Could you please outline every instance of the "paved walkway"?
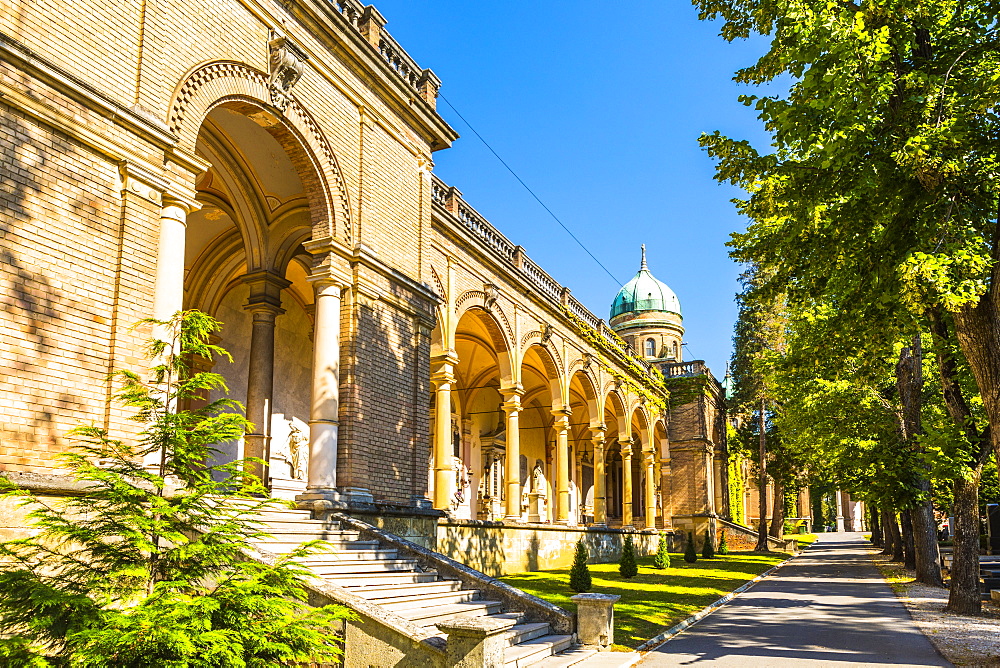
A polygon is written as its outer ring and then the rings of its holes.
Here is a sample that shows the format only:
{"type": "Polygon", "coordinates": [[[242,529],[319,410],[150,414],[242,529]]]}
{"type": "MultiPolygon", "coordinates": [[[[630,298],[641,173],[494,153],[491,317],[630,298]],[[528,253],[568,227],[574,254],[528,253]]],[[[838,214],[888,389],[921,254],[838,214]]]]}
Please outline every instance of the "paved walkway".
{"type": "Polygon", "coordinates": [[[785,666],[950,666],[918,629],[872,563],[865,539],[858,533],[820,534],[820,539],[804,553],[686,631],[649,654],[637,665],[641,667],[686,666],[778,667],[785,666]]]}

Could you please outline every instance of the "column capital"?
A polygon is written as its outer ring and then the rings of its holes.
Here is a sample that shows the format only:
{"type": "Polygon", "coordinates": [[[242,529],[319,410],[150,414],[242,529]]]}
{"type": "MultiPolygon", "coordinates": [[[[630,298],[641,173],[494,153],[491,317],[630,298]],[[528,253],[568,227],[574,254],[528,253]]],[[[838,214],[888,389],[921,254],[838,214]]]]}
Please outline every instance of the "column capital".
{"type": "Polygon", "coordinates": [[[600,425],[588,427],[591,434],[592,441],[597,442],[603,443],[606,438],[606,432],[607,428],[606,424],[600,424],[600,425]]]}
{"type": "Polygon", "coordinates": [[[433,369],[444,367],[453,367],[459,363],[460,359],[456,351],[452,349],[448,349],[438,354],[431,356],[430,362],[433,369]]]}
{"type": "Polygon", "coordinates": [[[430,380],[435,385],[435,389],[440,390],[449,389],[451,385],[455,383],[457,379],[450,365],[445,369],[441,369],[431,374],[430,380]]]}
{"type": "Polygon", "coordinates": [[[315,269],[307,279],[314,286],[314,290],[317,296],[328,294],[336,294],[338,297],[344,289],[351,287],[352,281],[350,276],[331,267],[327,266],[320,269],[315,269]]]}
{"type": "Polygon", "coordinates": [[[509,395],[505,395],[505,400],[501,405],[502,408],[508,416],[516,415],[522,410],[521,399],[521,393],[514,393],[509,395]]]}
{"type": "Polygon", "coordinates": [[[281,291],[292,285],[290,281],[272,272],[264,270],[249,273],[241,277],[241,281],[249,286],[250,294],[244,309],[253,313],[256,320],[258,314],[270,314],[272,318],[285,312],[281,307],[281,291]]]}
{"type": "Polygon", "coordinates": [[[570,413],[562,410],[553,410],[552,414],[554,418],[553,426],[560,432],[564,432],[568,431],[570,424],[570,413]]]}
{"type": "Polygon", "coordinates": [[[623,458],[631,458],[633,453],[630,441],[619,441],[620,448],[621,454],[623,458]]]}

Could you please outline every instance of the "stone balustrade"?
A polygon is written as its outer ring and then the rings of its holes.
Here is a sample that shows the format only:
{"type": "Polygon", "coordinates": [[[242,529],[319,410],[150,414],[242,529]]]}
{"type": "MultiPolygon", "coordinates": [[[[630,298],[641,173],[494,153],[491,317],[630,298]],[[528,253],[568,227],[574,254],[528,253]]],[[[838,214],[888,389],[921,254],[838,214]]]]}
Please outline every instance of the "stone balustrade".
{"type": "Polygon", "coordinates": [[[380,55],[408,86],[430,105],[435,108],[440,81],[430,69],[422,69],[384,28],[386,20],[372,5],[366,6],[356,0],[333,0],[332,5],[344,18],[346,22],[358,31],[377,51],[380,55]]]}
{"type": "Polygon", "coordinates": [[[431,188],[432,201],[451,216],[451,220],[457,223],[482,243],[484,248],[510,266],[519,276],[537,289],[540,294],[558,306],[563,307],[602,337],[612,348],[647,372],[652,374],[652,366],[641,357],[608,326],[606,322],[591,312],[578,300],[572,296],[569,289],[560,284],[525,254],[522,247],[514,244],[508,239],[462,198],[460,192],[434,175],[431,188]]]}

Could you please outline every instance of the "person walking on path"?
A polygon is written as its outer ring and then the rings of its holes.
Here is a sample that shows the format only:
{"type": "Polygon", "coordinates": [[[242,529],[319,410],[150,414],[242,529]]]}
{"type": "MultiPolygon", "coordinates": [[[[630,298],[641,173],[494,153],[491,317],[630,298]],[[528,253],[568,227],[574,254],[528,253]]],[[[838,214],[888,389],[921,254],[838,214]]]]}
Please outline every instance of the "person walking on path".
{"type": "Polygon", "coordinates": [[[637,666],[648,668],[671,666],[793,667],[798,666],[949,666],[915,624],[873,564],[868,543],[860,533],[823,534],[807,551],[687,630],[649,653],[637,666]]]}

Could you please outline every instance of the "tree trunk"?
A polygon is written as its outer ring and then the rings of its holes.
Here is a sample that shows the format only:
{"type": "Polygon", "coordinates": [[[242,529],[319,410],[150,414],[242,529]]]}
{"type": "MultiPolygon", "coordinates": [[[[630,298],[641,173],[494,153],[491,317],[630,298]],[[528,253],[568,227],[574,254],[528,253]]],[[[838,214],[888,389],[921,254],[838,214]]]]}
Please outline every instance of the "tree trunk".
{"type": "MultiPolygon", "coordinates": [[[[1000,323],[995,302],[998,293],[996,285],[1000,277],[1000,243],[994,238],[993,254],[995,262],[992,271],[990,292],[974,307],[966,307],[953,314],[956,337],[974,374],[990,424],[980,432],[958,381],[957,364],[951,352],[951,335],[947,321],[939,311],[931,310],[929,314],[936,340],[936,349],[945,408],[955,423],[964,433],[969,443],[969,453],[966,459],[971,474],[954,481],[954,514],[956,527],[953,545],[952,572],[948,610],[964,614],[979,614],[981,606],[978,578],[979,530],[978,492],[983,468],[992,450],[1000,451],[1000,431],[993,426],[1000,424],[1000,388],[996,385],[1000,377],[1000,323]]],[[[1000,223],[995,229],[1000,235],[1000,223]]]]}
{"type": "Polygon", "coordinates": [[[979,540],[978,491],[980,474],[976,473],[968,478],[959,478],[954,481],[954,507],[955,527],[950,594],[946,610],[960,614],[977,615],[982,611],[981,595],[979,589],[979,540]]]}
{"type": "MultiPolygon", "coordinates": [[[[937,526],[933,511],[933,503],[930,490],[924,492],[926,500],[918,506],[909,510],[912,520],[914,539],[916,580],[927,585],[944,587],[940,565],[940,554],[937,539],[937,526]]],[[[929,481],[923,480],[927,487],[931,487],[929,481]]]]}
{"type": "Polygon", "coordinates": [[[760,474],[759,485],[760,509],[759,513],[758,538],[754,552],[769,552],[769,547],[767,537],[767,508],[766,489],[767,485],[766,462],[766,431],[765,400],[762,395],[760,403],[759,428],[759,464],[760,474]]]}
{"type": "Polygon", "coordinates": [[[904,568],[911,570],[916,570],[916,564],[914,542],[914,535],[911,515],[908,509],[900,512],[901,524],[901,529],[904,557],[904,568]]]}
{"type": "Polygon", "coordinates": [[[784,532],[785,504],[784,503],[784,483],[779,479],[774,479],[774,495],[772,515],[769,534],[773,537],[779,539],[783,538],[784,532]]]}
{"type": "Polygon", "coordinates": [[[884,548],[882,552],[883,555],[891,557],[894,553],[895,546],[893,533],[891,528],[892,520],[890,511],[886,510],[882,510],[881,513],[884,541],[884,548]]]}
{"type": "Polygon", "coordinates": [[[887,522],[889,533],[892,538],[892,542],[891,560],[897,562],[903,562],[904,558],[904,548],[901,534],[895,511],[890,511],[887,515],[887,522]]]}
{"type": "Polygon", "coordinates": [[[870,518],[871,542],[874,547],[880,548],[884,546],[882,531],[880,520],[880,511],[875,506],[870,509],[871,519],[870,518]]]}

